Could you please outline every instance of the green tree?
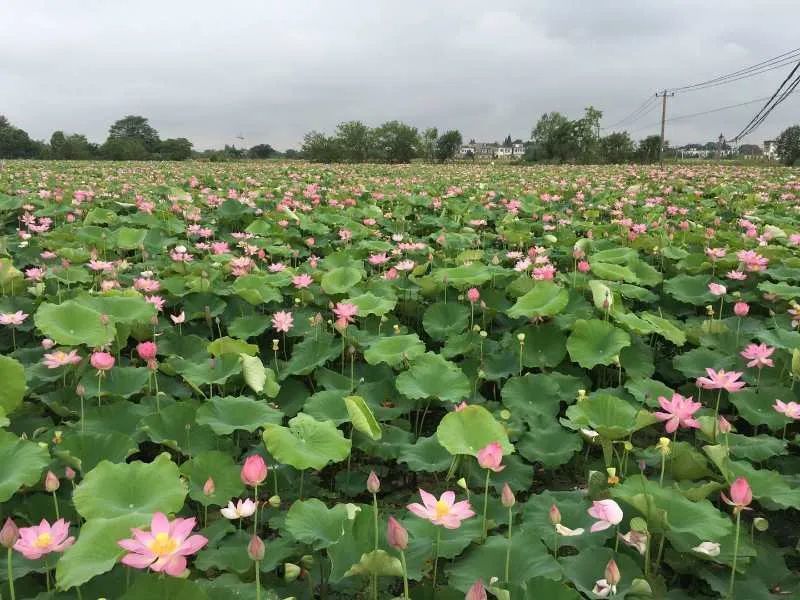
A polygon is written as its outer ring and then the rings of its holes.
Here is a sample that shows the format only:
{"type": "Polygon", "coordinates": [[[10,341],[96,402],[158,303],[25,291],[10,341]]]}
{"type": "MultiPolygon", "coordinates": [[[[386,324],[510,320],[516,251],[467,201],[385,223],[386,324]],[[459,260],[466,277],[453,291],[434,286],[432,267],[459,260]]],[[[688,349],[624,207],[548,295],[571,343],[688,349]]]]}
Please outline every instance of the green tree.
{"type": "Polygon", "coordinates": [[[435,127],[425,129],[421,138],[421,146],[424,157],[429,161],[433,161],[437,153],[437,142],[439,138],[438,129],[435,127]]]}
{"type": "Polygon", "coordinates": [[[12,125],[5,116],[0,115],[0,158],[32,158],[40,155],[43,149],[43,144],[33,141],[25,131],[12,125]]]}
{"type": "Polygon", "coordinates": [[[457,130],[449,130],[440,136],[436,141],[435,155],[439,161],[444,162],[445,160],[453,158],[459,150],[462,144],[462,138],[461,133],[457,130]]]}
{"type": "Polygon", "coordinates": [[[348,161],[360,163],[366,161],[369,155],[370,145],[370,129],[360,121],[347,121],[339,124],[335,135],[335,142],[341,153],[341,158],[348,161]]]}
{"type": "Polygon", "coordinates": [[[777,153],[782,163],[790,166],[796,164],[800,158],[800,126],[796,125],[788,128],[781,133],[776,139],[777,153]]]}
{"type": "Polygon", "coordinates": [[[752,144],[744,144],[739,147],[739,153],[743,156],[762,156],[762,149],[758,145],[752,144]]]}
{"type": "Polygon", "coordinates": [[[122,139],[139,141],[148,153],[156,153],[159,151],[160,141],[158,133],[149,123],[147,118],[140,116],[132,115],[128,115],[112,124],[109,130],[108,140],[118,140],[122,139]]]}
{"type": "Polygon", "coordinates": [[[65,158],[66,137],[63,131],[54,131],[51,136],[50,141],[50,157],[54,159],[61,159],[65,158]]]}
{"type": "Polygon", "coordinates": [[[417,155],[421,143],[417,129],[395,120],[383,124],[372,131],[374,157],[385,162],[402,163],[408,162],[417,155]]]}
{"type": "Polygon", "coordinates": [[[170,138],[160,142],[159,154],[163,160],[176,161],[180,161],[185,160],[191,157],[193,144],[187,138],[170,138]]]}
{"type": "Polygon", "coordinates": [[[600,149],[599,144],[600,119],[602,118],[602,112],[596,109],[592,106],[585,108],[583,117],[574,122],[574,129],[577,140],[578,150],[578,154],[576,160],[586,163],[597,162],[599,158],[599,153],[600,149]]]}
{"type": "Polygon", "coordinates": [[[301,158],[301,152],[295,149],[287,149],[283,154],[284,158],[289,159],[297,159],[301,158]]]}
{"type": "Polygon", "coordinates": [[[266,159],[271,157],[278,153],[276,151],[272,146],[268,144],[259,144],[254,146],[249,149],[247,154],[248,158],[255,159],[266,159]]]}
{"type": "Polygon", "coordinates": [[[635,150],[635,144],[626,131],[621,132],[614,132],[600,139],[599,144],[599,151],[601,160],[606,163],[623,163],[632,160],[635,150]]]}
{"type": "Polygon", "coordinates": [[[301,150],[303,157],[313,162],[324,162],[329,163],[341,160],[341,152],[335,139],[317,131],[311,131],[304,136],[303,144],[301,150]]]}
{"type": "Polygon", "coordinates": [[[661,139],[659,135],[651,135],[640,141],[636,153],[636,158],[641,162],[646,163],[650,163],[658,161],[660,152],[661,143],[661,139]]]}
{"type": "Polygon", "coordinates": [[[141,140],[133,138],[109,138],[103,145],[100,150],[103,157],[112,160],[145,160],[151,156],[141,140]]]}
{"type": "Polygon", "coordinates": [[[538,121],[531,134],[531,145],[526,153],[526,159],[531,161],[564,162],[575,160],[580,151],[578,134],[577,134],[575,122],[558,112],[551,112],[543,115],[538,121]]]}

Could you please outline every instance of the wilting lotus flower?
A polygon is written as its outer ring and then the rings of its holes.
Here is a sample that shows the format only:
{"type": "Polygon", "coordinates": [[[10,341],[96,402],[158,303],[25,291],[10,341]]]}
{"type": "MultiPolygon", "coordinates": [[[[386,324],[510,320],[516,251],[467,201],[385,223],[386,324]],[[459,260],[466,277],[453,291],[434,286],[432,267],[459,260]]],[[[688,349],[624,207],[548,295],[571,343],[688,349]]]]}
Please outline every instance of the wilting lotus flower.
{"type": "Polygon", "coordinates": [[[44,354],[43,359],[44,365],[49,369],[53,369],[68,365],[75,365],[80,363],[82,359],[76,350],[71,350],[68,352],[58,350],[54,352],[44,354]]]}
{"type": "Polygon", "coordinates": [[[469,589],[465,597],[465,600],[487,600],[487,594],[482,580],[478,579],[469,589]]]}
{"type": "Polygon", "coordinates": [[[21,311],[17,311],[14,313],[0,313],[0,324],[4,325],[17,326],[22,324],[29,315],[21,311]]]}
{"type": "Polygon", "coordinates": [[[118,545],[129,552],[120,560],[125,565],[138,569],[150,568],[153,572],[163,572],[172,576],[181,576],[186,571],[187,563],[186,557],[195,553],[207,544],[208,539],[201,535],[190,535],[196,523],[195,518],[177,518],[170,522],[164,513],[158,512],[153,515],[149,532],[136,528],[132,529],[133,538],[119,540],[118,545]]]}
{"type": "Polygon", "coordinates": [[[456,529],[460,526],[462,521],[475,515],[468,501],[455,502],[455,493],[451,491],[445,491],[438,500],[431,494],[421,489],[419,491],[423,504],[413,503],[406,507],[417,516],[428,520],[435,525],[440,525],[448,529],[456,529]]]}
{"type": "Polygon", "coordinates": [[[632,530],[625,534],[618,534],[618,537],[627,545],[637,550],[641,555],[645,555],[647,547],[648,539],[647,533],[632,530]]]}
{"type": "Polygon", "coordinates": [[[615,501],[607,498],[606,500],[594,501],[592,505],[588,510],[589,515],[598,520],[591,526],[590,531],[595,532],[602,531],[612,526],[618,525],[622,520],[623,516],[623,511],[615,501]]]}
{"type": "Polygon", "coordinates": [[[715,557],[719,556],[720,552],[720,544],[715,542],[705,541],[697,546],[692,548],[692,550],[701,554],[711,557],[715,557]]]}
{"type": "Polygon", "coordinates": [[[74,543],[75,538],[69,535],[69,522],[60,519],[51,525],[44,518],[39,525],[19,529],[19,537],[13,547],[27,559],[36,560],[52,552],[63,552],[74,543]]]}
{"type": "Polygon", "coordinates": [[[501,472],[506,466],[501,465],[503,454],[501,445],[497,442],[492,442],[478,452],[476,457],[481,468],[488,469],[494,472],[501,472]]]}

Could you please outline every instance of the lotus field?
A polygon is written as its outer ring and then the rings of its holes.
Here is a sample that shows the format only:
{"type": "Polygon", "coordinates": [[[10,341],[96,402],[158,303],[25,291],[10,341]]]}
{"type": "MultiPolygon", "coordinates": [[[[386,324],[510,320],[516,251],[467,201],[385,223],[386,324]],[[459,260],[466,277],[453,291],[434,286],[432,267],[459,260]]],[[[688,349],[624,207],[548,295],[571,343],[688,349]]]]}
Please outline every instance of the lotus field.
{"type": "Polygon", "coordinates": [[[575,167],[312,165],[300,162],[194,163],[11,163],[0,169],[0,515],[0,590],[3,598],[182,600],[360,598],[572,600],[581,598],[772,599],[800,597],[800,385],[800,178],[791,170],[726,167],[575,167]]]}

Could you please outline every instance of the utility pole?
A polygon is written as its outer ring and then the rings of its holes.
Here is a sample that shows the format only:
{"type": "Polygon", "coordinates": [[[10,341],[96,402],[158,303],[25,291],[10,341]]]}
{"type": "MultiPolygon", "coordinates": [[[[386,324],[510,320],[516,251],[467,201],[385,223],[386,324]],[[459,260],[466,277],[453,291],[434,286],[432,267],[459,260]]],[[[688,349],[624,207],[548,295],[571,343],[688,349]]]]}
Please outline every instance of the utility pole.
{"type": "Polygon", "coordinates": [[[662,97],[661,129],[659,155],[659,163],[663,168],[663,156],[665,140],[666,102],[667,96],[674,96],[674,92],[670,93],[665,88],[662,92],[656,93],[656,97],[662,97]]]}

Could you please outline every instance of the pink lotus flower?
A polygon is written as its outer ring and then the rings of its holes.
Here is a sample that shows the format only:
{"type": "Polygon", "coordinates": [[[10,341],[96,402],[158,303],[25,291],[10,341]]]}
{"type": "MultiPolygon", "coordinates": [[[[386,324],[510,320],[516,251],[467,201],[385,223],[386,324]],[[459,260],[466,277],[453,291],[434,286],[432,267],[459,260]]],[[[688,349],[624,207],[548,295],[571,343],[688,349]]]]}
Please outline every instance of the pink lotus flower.
{"type": "Polygon", "coordinates": [[[759,344],[751,343],[739,354],[750,362],[746,363],[748,367],[756,367],[760,369],[766,366],[773,367],[774,363],[772,359],[768,358],[774,353],[775,347],[770,347],[763,343],[759,344]]]}
{"type": "Polygon", "coordinates": [[[113,368],[115,361],[114,356],[106,352],[93,352],[90,358],[90,362],[91,366],[101,372],[107,371],[113,368]]]}
{"type": "Polygon", "coordinates": [[[243,465],[240,474],[242,482],[249,486],[254,487],[259,485],[266,479],[268,472],[268,468],[264,460],[260,455],[255,454],[248,456],[243,465]]]}
{"type": "Polygon", "coordinates": [[[595,585],[592,592],[597,598],[604,598],[616,595],[617,593],[617,586],[622,578],[618,567],[615,561],[612,558],[607,565],[604,573],[605,578],[596,581],[595,585]]]}
{"type": "Polygon", "coordinates": [[[776,412],[782,414],[788,418],[795,420],[800,420],[800,404],[793,401],[786,403],[776,398],[773,408],[776,412]]]}
{"type": "Polygon", "coordinates": [[[465,600],[487,600],[487,594],[482,580],[478,579],[469,589],[465,597],[465,600]]]}
{"type": "Polygon", "coordinates": [[[499,472],[501,471],[506,467],[501,465],[503,454],[502,446],[497,442],[492,442],[482,449],[477,454],[477,459],[479,464],[482,468],[490,470],[494,472],[499,472]]]}
{"type": "Polygon", "coordinates": [[[752,491],[747,480],[742,477],[738,477],[730,487],[730,499],[721,491],[722,500],[727,504],[734,507],[735,514],[743,510],[752,510],[748,507],[752,501],[752,491]]]}
{"type": "Polygon", "coordinates": [[[591,268],[591,266],[589,262],[585,260],[582,260],[578,262],[577,267],[579,272],[583,273],[587,273],[591,268]]]}
{"type": "Polygon", "coordinates": [[[394,548],[400,550],[405,550],[408,544],[408,534],[406,529],[391,515],[388,520],[386,537],[389,545],[394,548]]]}
{"type": "Polygon", "coordinates": [[[39,525],[19,529],[19,537],[13,547],[17,551],[30,560],[36,560],[52,552],[63,552],[74,543],[75,538],[69,535],[69,522],[60,519],[51,525],[43,519],[39,525]]]}
{"type": "Polygon", "coordinates": [[[618,524],[622,521],[623,515],[623,511],[615,501],[607,498],[606,500],[594,501],[592,505],[587,511],[589,515],[598,520],[591,526],[590,531],[595,532],[602,531],[618,524]]]}
{"type": "Polygon", "coordinates": [[[723,285],[716,283],[709,283],[708,288],[711,293],[716,296],[720,296],[727,293],[727,288],[723,285]]]}
{"type": "Polygon", "coordinates": [[[123,564],[138,569],[150,568],[153,572],[162,572],[175,577],[183,575],[187,567],[186,557],[195,553],[207,544],[208,539],[201,535],[190,535],[196,523],[195,518],[177,518],[170,522],[164,513],[158,512],[153,515],[149,532],[136,528],[132,529],[133,538],[118,540],[118,545],[129,552],[120,560],[123,564]]]}
{"type": "Polygon", "coordinates": [[[13,313],[0,313],[0,324],[4,325],[17,326],[21,325],[29,315],[25,313],[20,310],[13,313]]]}
{"type": "Polygon", "coordinates": [[[748,315],[750,306],[745,302],[740,301],[735,303],[734,308],[734,312],[737,317],[743,317],[748,315]]]}
{"type": "Polygon", "coordinates": [[[726,273],[726,277],[732,280],[742,281],[747,279],[747,275],[741,271],[735,270],[731,270],[726,273]]]}
{"type": "Polygon", "coordinates": [[[310,275],[306,274],[300,274],[292,278],[292,283],[297,289],[301,289],[309,287],[313,283],[313,279],[310,275]]]}
{"type": "Polygon", "coordinates": [[[419,491],[423,504],[413,503],[406,507],[417,516],[428,520],[435,525],[440,525],[448,529],[456,529],[460,526],[462,521],[475,515],[468,501],[455,502],[455,493],[451,491],[445,491],[438,500],[431,494],[421,489],[419,491]]]}
{"type": "Polygon", "coordinates": [[[272,325],[275,330],[279,332],[289,332],[293,325],[293,317],[290,311],[279,311],[272,316],[272,325]]]}
{"type": "Polygon", "coordinates": [[[139,358],[147,362],[152,361],[156,359],[157,351],[157,345],[151,341],[141,342],[142,343],[137,344],[136,349],[139,358]]]}
{"type": "Polygon", "coordinates": [[[180,311],[182,312],[176,315],[170,315],[170,318],[175,325],[181,324],[185,322],[185,311],[180,311]]]}
{"type": "Polygon", "coordinates": [[[659,403],[665,412],[655,412],[654,415],[660,421],[666,421],[665,429],[667,433],[674,433],[679,427],[690,428],[701,428],[697,420],[693,418],[694,413],[702,407],[701,403],[692,401],[692,397],[685,397],[675,392],[670,400],[663,396],[659,397],[659,403]]]}
{"type": "Polygon", "coordinates": [[[480,300],[480,293],[478,289],[473,287],[467,291],[467,297],[470,303],[474,304],[480,300]]]}
{"type": "Polygon", "coordinates": [[[743,388],[747,383],[738,380],[743,374],[740,372],[725,371],[721,369],[717,371],[711,368],[705,368],[709,377],[698,377],[696,381],[698,387],[705,389],[724,389],[729,392],[734,392],[743,388]]]}
{"type": "Polygon", "coordinates": [[[45,366],[49,369],[53,369],[68,365],[75,365],[80,363],[82,359],[78,354],[77,350],[70,350],[68,353],[60,350],[50,353],[44,354],[43,359],[45,366]]]}
{"type": "Polygon", "coordinates": [[[648,539],[648,534],[641,532],[632,530],[625,534],[618,534],[618,538],[624,542],[627,545],[637,550],[640,554],[644,556],[646,552],[648,539]]]}
{"type": "Polygon", "coordinates": [[[358,307],[352,303],[342,302],[338,302],[333,309],[333,312],[337,319],[335,323],[338,328],[345,328],[350,323],[354,323],[355,321],[354,317],[358,314],[358,307]]]}

